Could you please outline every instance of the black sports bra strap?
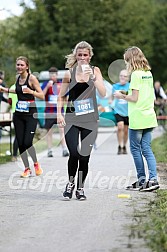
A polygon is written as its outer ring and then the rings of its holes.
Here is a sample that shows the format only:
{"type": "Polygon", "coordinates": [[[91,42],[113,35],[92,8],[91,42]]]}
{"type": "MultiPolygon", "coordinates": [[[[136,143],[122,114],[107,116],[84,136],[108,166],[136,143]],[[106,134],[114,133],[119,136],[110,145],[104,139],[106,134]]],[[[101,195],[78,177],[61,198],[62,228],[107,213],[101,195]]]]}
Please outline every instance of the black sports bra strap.
{"type": "Polygon", "coordinates": [[[30,75],[30,73],[28,73],[26,80],[27,81],[29,79],[30,75]]]}

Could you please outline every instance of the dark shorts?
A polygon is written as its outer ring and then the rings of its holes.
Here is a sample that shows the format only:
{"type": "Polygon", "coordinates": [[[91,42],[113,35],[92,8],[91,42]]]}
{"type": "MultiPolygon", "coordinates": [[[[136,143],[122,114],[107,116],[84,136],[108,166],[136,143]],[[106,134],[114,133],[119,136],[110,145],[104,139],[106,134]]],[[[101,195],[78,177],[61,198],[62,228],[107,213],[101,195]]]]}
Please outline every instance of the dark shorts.
{"type": "Polygon", "coordinates": [[[44,128],[49,129],[51,129],[54,124],[57,124],[57,119],[53,118],[55,119],[45,119],[45,124],[44,128]]]}
{"type": "Polygon", "coordinates": [[[116,121],[117,123],[123,121],[124,123],[124,125],[129,125],[129,120],[128,116],[125,117],[118,114],[115,114],[116,121]]]}

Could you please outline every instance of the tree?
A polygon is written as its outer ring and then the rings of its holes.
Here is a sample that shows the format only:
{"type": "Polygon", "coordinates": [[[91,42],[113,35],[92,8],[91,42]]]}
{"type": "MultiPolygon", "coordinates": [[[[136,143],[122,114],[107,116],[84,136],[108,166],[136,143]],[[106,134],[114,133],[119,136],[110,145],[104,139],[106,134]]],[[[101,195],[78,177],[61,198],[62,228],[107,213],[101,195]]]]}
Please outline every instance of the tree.
{"type": "MultiPolygon", "coordinates": [[[[123,59],[124,50],[128,47],[134,45],[141,48],[152,66],[156,76],[158,76],[158,72],[165,72],[166,63],[165,58],[163,53],[159,54],[157,50],[157,44],[166,52],[166,39],[167,33],[165,29],[166,26],[163,27],[162,22],[166,22],[166,3],[162,1],[152,0],[148,1],[142,0],[137,1],[129,0],[68,0],[32,0],[34,8],[28,7],[23,0],[22,4],[24,11],[22,16],[18,18],[16,29],[12,30],[12,25],[8,32],[12,34],[12,43],[20,46],[17,48],[22,48],[24,53],[29,56],[30,62],[32,62],[33,71],[38,71],[47,69],[51,66],[55,65],[60,69],[64,69],[65,60],[64,58],[79,41],[86,40],[94,47],[94,56],[91,63],[100,67],[104,76],[107,77],[108,68],[111,62],[118,59],[123,59]],[[157,54],[159,62],[163,60],[163,65],[159,63],[157,69],[155,65],[155,58],[157,54]],[[161,45],[158,39],[160,30],[162,30],[161,35],[161,45]]],[[[163,79],[166,78],[164,74],[163,79]]]]}
{"type": "Polygon", "coordinates": [[[15,64],[16,58],[20,55],[25,54],[22,52],[26,52],[26,48],[24,44],[19,45],[17,39],[16,41],[14,37],[18,28],[19,24],[18,17],[13,17],[1,22],[0,25],[0,34],[2,34],[1,38],[0,39],[0,49],[1,53],[0,62],[0,69],[4,70],[5,72],[5,80],[7,83],[9,85],[15,81],[15,64]]]}
{"type": "Polygon", "coordinates": [[[156,10],[153,22],[153,39],[152,37],[153,43],[153,57],[151,58],[152,66],[153,71],[155,79],[158,79],[163,83],[167,82],[167,70],[166,72],[167,66],[167,28],[166,30],[167,24],[167,4],[165,3],[166,4],[159,5],[156,10]]]}

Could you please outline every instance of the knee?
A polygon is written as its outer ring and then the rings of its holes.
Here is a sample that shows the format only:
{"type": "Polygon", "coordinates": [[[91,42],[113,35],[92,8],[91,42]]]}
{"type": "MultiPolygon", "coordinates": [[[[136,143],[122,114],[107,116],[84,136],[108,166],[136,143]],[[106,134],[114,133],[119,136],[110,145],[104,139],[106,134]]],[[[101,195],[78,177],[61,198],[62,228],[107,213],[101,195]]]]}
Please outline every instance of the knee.
{"type": "Polygon", "coordinates": [[[141,146],[139,144],[131,143],[130,144],[130,150],[132,154],[135,153],[136,153],[140,152],[141,154],[141,146]]]}
{"type": "Polygon", "coordinates": [[[24,145],[20,145],[18,146],[19,150],[20,154],[22,154],[25,150],[26,152],[25,146],[24,145]]]}
{"type": "Polygon", "coordinates": [[[73,159],[79,159],[79,152],[78,154],[77,150],[69,150],[70,158],[73,159]]]}
{"type": "Polygon", "coordinates": [[[121,125],[117,125],[117,128],[118,132],[125,130],[124,129],[124,125],[122,123],[121,125]]]}
{"type": "Polygon", "coordinates": [[[80,158],[80,162],[87,164],[89,161],[90,156],[80,156],[79,160],[80,158]]]}
{"type": "Polygon", "coordinates": [[[24,143],[25,149],[30,149],[28,148],[32,147],[33,144],[32,141],[25,141],[24,143]]]}
{"type": "Polygon", "coordinates": [[[149,145],[142,145],[141,150],[142,148],[142,153],[144,157],[148,157],[146,156],[149,155],[150,151],[153,152],[151,150],[151,146],[149,145]]]}

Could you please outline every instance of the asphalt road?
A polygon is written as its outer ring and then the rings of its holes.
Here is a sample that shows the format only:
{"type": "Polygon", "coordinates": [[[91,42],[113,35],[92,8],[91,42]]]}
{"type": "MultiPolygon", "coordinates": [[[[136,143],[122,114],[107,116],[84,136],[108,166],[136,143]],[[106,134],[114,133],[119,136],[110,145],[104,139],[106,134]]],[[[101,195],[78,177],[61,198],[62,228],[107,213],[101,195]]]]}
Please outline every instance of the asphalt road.
{"type": "Polygon", "coordinates": [[[87,200],[80,202],[75,199],[75,194],[71,201],[64,201],[62,195],[67,179],[67,158],[61,157],[61,148],[54,148],[54,158],[48,158],[46,150],[38,155],[38,156],[44,172],[43,176],[39,177],[32,176],[31,178],[21,179],[19,176],[23,168],[21,161],[11,162],[5,165],[1,165],[0,170],[0,251],[7,252],[46,252],[107,252],[149,252],[143,240],[138,237],[137,232],[134,232],[132,226],[137,225],[136,218],[134,218],[136,211],[144,211],[147,207],[147,203],[155,197],[155,193],[128,192],[124,188],[130,183],[135,181],[135,171],[132,158],[128,148],[128,155],[117,155],[117,143],[115,129],[100,129],[97,140],[97,151],[93,150],[90,162],[90,166],[89,175],[86,182],[85,189],[87,200]],[[130,194],[130,198],[118,198],[118,194],[130,194]]]}

